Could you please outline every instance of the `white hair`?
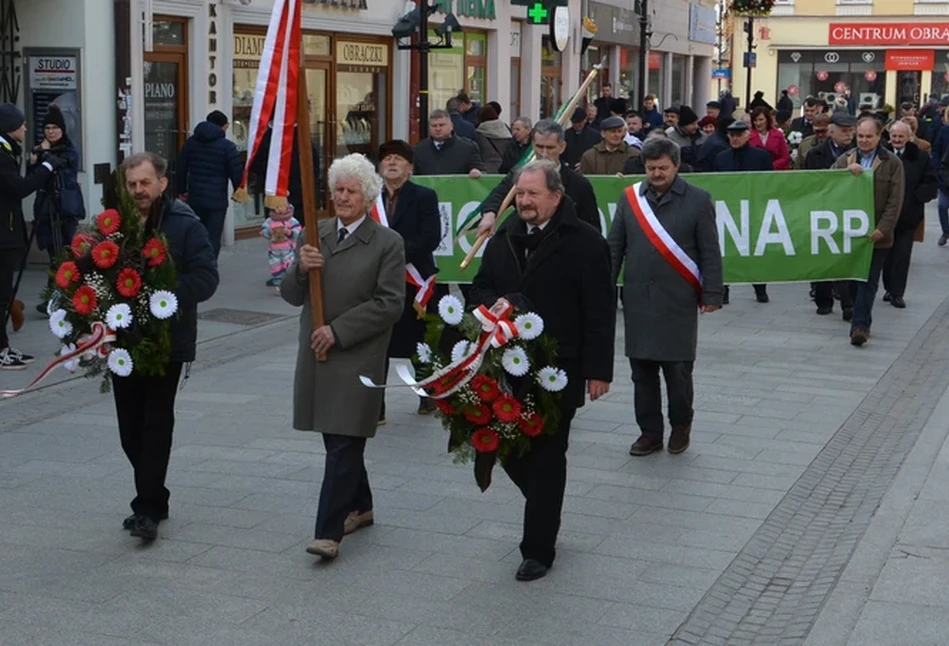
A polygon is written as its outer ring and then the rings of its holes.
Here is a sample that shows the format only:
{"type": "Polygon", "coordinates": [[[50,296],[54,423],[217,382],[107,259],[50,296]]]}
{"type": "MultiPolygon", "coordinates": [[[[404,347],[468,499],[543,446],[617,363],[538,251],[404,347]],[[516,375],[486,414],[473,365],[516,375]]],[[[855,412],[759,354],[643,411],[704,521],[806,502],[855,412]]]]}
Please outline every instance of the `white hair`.
{"type": "Polygon", "coordinates": [[[335,160],[331,165],[328,172],[329,193],[334,194],[337,183],[341,180],[354,179],[358,181],[362,189],[363,195],[369,209],[375,203],[380,194],[383,183],[382,178],[378,175],[374,166],[364,155],[355,153],[335,160]]]}
{"type": "Polygon", "coordinates": [[[907,136],[912,136],[913,132],[911,127],[908,123],[901,121],[897,121],[890,125],[890,132],[894,132],[894,129],[901,128],[905,128],[907,136]]]}

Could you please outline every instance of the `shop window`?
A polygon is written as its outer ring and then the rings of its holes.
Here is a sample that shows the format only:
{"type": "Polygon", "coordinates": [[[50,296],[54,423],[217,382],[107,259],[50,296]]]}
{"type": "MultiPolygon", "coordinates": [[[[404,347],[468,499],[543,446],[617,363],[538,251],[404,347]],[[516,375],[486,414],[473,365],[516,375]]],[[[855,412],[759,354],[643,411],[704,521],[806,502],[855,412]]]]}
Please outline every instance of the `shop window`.
{"type": "MultiPolygon", "coordinates": [[[[429,56],[429,109],[444,109],[448,100],[462,91],[466,92],[473,101],[483,104],[490,99],[486,94],[487,72],[487,35],[481,32],[453,34],[453,48],[432,50],[429,56]]],[[[434,42],[440,39],[432,29],[429,39],[434,42]]]]}
{"type": "Polygon", "coordinates": [[[385,43],[352,43],[337,40],[336,73],[336,157],[354,153],[360,153],[374,159],[379,145],[387,140],[386,117],[388,110],[388,61],[389,45],[385,43]]]}
{"type": "Polygon", "coordinates": [[[153,45],[161,47],[184,47],[186,44],[185,22],[180,20],[155,20],[153,23],[153,45]]]}
{"type": "Polygon", "coordinates": [[[863,105],[874,109],[884,107],[886,76],[884,68],[885,52],[874,50],[863,51],[787,50],[779,52],[777,95],[786,88],[796,108],[809,96],[821,97],[833,104],[848,90],[858,109],[863,105]]]}
{"type": "Polygon", "coordinates": [[[549,37],[544,35],[542,43],[541,82],[541,103],[540,118],[554,118],[562,103],[562,62],[561,53],[554,50],[549,41],[549,37]]]}
{"type": "Polygon", "coordinates": [[[686,63],[686,57],[678,55],[673,55],[672,60],[672,77],[671,100],[671,105],[681,105],[690,103],[686,100],[685,79],[686,75],[685,71],[686,63]]]}

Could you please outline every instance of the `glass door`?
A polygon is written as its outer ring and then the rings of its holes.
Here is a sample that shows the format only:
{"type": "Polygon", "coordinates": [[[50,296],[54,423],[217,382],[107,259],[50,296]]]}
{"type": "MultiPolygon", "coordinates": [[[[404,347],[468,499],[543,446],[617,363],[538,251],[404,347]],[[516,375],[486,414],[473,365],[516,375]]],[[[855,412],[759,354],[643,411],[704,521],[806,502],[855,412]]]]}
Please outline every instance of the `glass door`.
{"type": "Polygon", "coordinates": [[[144,121],[145,149],[159,154],[167,160],[169,165],[169,184],[173,186],[178,153],[183,146],[188,134],[187,119],[187,106],[186,55],[175,53],[149,53],[144,64],[144,121]]]}
{"type": "Polygon", "coordinates": [[[898,102],[912,102],[915,106],[920,106],[921,80],[921,72],[917,71],[899,71],[897,75],[898,102]]]}
{"type": "Polygon", "coordinates": [[[328,211],[329,205],[327,174],[329,166],[335,157],[334,150],[334,126],[329,115],[329,63],[308,63],[306,71],[307,92],[309,105],[311,145],[316,177],[316,193],[318,212],[318,218],[329,217],[328,211]]]}

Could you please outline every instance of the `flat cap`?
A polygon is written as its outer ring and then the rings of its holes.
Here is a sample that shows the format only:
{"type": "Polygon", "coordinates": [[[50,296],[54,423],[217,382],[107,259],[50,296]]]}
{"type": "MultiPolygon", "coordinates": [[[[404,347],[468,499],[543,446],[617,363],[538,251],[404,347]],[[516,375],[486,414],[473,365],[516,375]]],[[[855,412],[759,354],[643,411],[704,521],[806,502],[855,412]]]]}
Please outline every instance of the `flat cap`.
{"type": "Polygon", "coordinates": [[[400,156],[408,162],[413,164],[414,158],[414,152],[412,147],[405,140],[392,140],[381,144],[379,151],[379,159],[381,160],[392,154],[400,156]]]}
{"type": "Polygon", "coordinates": [[[831,124],[842,127],[854,127],[857,122],[856,118],[848,113],[843,111],[835,111],[831,118],[831,124]]]}
{"type": "Polygon", "coordinates": [[[721,109],[721,104],[719,101],[715,100],[710,100],[712,101],[707,102],[706,107],[709,108],[714,108],[721,109]]]}
{"type": "Polygon", "coordinates": [[[618,128],[625,128],[626,126],[624,119],[619,116],[610,116],[610,117],[603,119],[600,124],[600,131],[610,130],[618,128]]]}
{"type": "Polygon", "coordinates": [[[663,110],[663,113],[673,113],[678,115],[679,113],[679,107],[675,106],[669,106],[663,110]]]}
{"type": "Polygon", "coordinates": [[[749,130],[749,126],[744,121],[739,119],[740,120],[736,120],[728,126],[726,130],[729,132],[736,132],[745,131],[749,130]]]}

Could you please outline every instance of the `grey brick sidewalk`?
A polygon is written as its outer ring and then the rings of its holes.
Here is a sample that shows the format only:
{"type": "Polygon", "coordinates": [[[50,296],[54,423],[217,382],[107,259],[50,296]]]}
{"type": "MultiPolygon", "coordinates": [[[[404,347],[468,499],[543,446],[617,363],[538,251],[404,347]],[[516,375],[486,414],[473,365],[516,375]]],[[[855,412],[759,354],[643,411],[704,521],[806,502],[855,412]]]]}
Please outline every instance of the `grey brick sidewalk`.
{"type": "MultiPolygon", "coordinates": [[[[879,304],[872,343],[862,351],[850,347],[840,317],[815,317],[804,285],[771,288],[772,304],[756,305],[750,287],[735,287],[727,310],[703,318],[697,372],[697,413],[693,445],[685,455],[630,459],[626,452],[636,435],[627,366],[619,356],[613,393],[579,415],[572,430],[568,487],[558,560],[548,578],[527,585],[514,582],[522,503],[518,493],[500,472],[487,494],[478,493],[469,467],[454,466],[444,452],[446,437],[435,420],[414,415],[414,395],[390,395],[388,424],[368,446],[369,470],[376,500],[377,525],[344,540],[339,561],[320,566],[302,550],[311,535],[322,462],[320,437],[290,431],[290,397],[296,334],[294,321],[281,321],[209,340],[200,349],[201,360],[181,395],[171,473],[172,509],[159,541],[145,548],[119,529],[131,492],[131,474],[118,445],[111,400],[96,394],[94,383],[72,382],[0,406],[0,575],[0,644],[186,644],[519,645],[664,645],[687,619],[812,465],[879,383],[898,383],[899,360],[909,346],[911,360],[923,342],[915,337],[946,297],[943,280],[948,255],[931,241],[917,247],[906,311],[879,304]]],[[[227,294],[214,307],[279,312],[259,278],[225,274],[227,294]]],[[[900,387],[913,396],[929,396],[912,380],[900,387]]],[[[895,418],[912,426],[911,409],[896,409],[895,418]]],[[[891,388],[879,400],[892,406],[900,392],[891,388]]],[[[933,360],[933,375],[948,363],[933,360]]]]}

